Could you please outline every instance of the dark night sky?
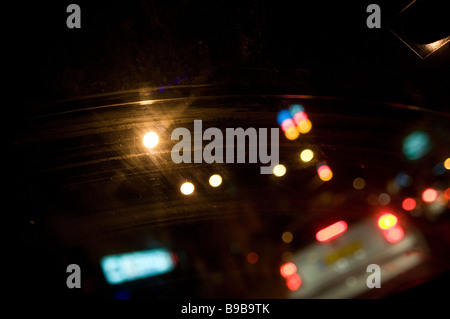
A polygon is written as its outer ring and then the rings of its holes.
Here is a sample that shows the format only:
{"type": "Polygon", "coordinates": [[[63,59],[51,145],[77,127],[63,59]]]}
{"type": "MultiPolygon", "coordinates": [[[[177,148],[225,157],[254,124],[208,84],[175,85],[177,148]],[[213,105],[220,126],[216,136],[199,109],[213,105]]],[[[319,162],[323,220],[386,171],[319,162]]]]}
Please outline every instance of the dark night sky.
{"type": "MultiPolygon", "coordinates": [[[[448,45],[423,61],[390,32],[389,26],[394,16],[409,1],[377,1],[382,10],[382,29],[369,29],[366,25],[366,7],[371,1],[282,2],[246,1],[113,1],[78,1],[82,11],[82,29],[69,29],[65,26],[67,1],[49,3],[31,3],[15,10],[20,18],[14,19],[9,29],[15,45],[11,47],[16,62],[14,66],[17,85],[28,105],[72,97],[145,87],[175,84],[173,80],[185,76],[185,84],[198,84],[222,82],[233,83],[248,82],[253,85],[276,87],[280,92],[313,93],[329,95],[355,95],[421,105],[428,107],[443,109],[442,103],[435,102],[447,97],[449,62],[448,45]]],[[[429,12],[425,10],[421,21],[433,22],[443,30],[445,17],[438,13],[443,12],[438,5],[429,12]]],[[[431,26],[425,33],[435,34],[431,26]]]]}

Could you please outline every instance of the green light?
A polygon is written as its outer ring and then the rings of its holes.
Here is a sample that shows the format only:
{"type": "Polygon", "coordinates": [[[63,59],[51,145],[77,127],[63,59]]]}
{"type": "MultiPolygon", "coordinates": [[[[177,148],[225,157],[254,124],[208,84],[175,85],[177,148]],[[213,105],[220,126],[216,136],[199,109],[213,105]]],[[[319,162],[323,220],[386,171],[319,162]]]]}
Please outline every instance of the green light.
{"type": "Polygon", "coordinates": [[[407,159],[412,160],[416,160],[421,158],[427,154],[431,149],[431,143],[429,135],[421,131],[415,131],[404,138],[403,143],[403,152],[407,159]]]}

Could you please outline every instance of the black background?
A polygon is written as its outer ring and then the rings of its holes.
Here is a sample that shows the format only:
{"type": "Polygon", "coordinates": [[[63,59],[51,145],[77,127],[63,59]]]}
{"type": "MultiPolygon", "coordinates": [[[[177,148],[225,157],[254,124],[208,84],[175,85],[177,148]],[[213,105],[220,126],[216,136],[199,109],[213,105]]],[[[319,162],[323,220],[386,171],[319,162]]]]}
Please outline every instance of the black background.
{"type": "MultiPolygon", "coordinates": [[[[66,98],[146,87],[177,84],[184,75],[183,84],[225,83],[248,83],[276,88],[284,93],[315,93],[329,95],[363,96],[444,110],[443,101],[448,101],[449,45],[445,46],[423,61],[391,32],[390,26],[396,15],[410,1],[377,1],[381,8],[382,29],[369,29],[366,25],[368,1],[255,1],[77,1],[81,8],[82,29],[69,29],[66,25],[68,1],[18,3],[9,12],[7,33],[12,39],[12,45],[7,46],[7,50],[13,53],[13,63],[7,63],[13,70],[13,85],[25,100],[27,106],[66,98]]],[[[448,29],[443,8],[444,1],[425,1],[427,10],[413,10],[411,14],[417,23],[405,31],[414,38],[422,39],[446,33],[448,29]]]]}

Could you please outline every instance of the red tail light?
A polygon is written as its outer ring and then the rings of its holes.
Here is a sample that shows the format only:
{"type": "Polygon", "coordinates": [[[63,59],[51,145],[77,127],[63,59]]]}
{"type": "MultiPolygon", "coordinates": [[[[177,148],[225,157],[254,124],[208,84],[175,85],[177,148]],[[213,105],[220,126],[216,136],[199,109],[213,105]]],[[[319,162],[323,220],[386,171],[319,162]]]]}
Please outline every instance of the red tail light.
{"type": "Polygon", "coordinates": [[[434,201],[438,198],[438,193],[435,189],[431,188],[427,188],[429,189],[424,190],[422,194],[422,198],[424,202],[429,203],[433,202],[434,201]]]}
{"type": "Polygon", "coordinates": [[[295,264],[291,262],[290,262],[283,264],[280,268],[280,272],[283,277],[286,278],[296,273],[297,272],[297,268],[295,264]]]}
{"type": "Polygon", "coordinates": [[[297,272],[297,266],[292,262],[287,262],[280,267],[280,272],[282,276],[286,279],[286,285],[289,290],[294,291],[299,289],[302,283],[301,277],[300,276],[297,272]]]}
{"type": "Polygon", "coordinates": [[[404,236],[404,232],[403,228],[398,225],[395,226],[390,228],[384,231],[384,235],[387,241],[391,243],[396,243],[400,241],[404,236]]]}
{"type": "Polygon", "coordinates": [[[287,278],[286,283],[287,286],[289,290],[294,291],[299,289],[302,283],[301,278],[297,273],[295,273],[287,278]]]}
{"type": "Polygon", "coordinates": [[[344,221],[339,221],[325,228],[324,228],[316,233],[316,239],[320,242],[325,242],[334,238],[346,231],[347,227],[347,223],[344,221]]]}

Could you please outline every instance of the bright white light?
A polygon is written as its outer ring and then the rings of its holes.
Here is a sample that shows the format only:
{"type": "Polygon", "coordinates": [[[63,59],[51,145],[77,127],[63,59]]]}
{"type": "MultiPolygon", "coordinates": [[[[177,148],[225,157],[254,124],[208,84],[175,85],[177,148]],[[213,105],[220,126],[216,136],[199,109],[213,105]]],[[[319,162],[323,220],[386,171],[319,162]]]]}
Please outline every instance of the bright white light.
{"type": "Polygon", "coordinates": [[[218,174],[215,174],[211,176],[209,180],[209,184],[213,187],[219,187],[217,186],[221,185],[222,181],[222,177],[218,174]]]}
{"type": "Polygon", "coordinates": [[[193,184],[189,182],[186,182],[182,184],[180,188],[181,193],[185,195],[189,195],[193,193],[195,188],[193,184]]]}
{"type": "Polygon", "coordinates": [[[314,155],[313,151],[309,149],[306,149],[301,152],[300,157],[303,162],[308,162],[312,160],[314,156],[314,155]]]}
{"type": "Polygon", "coordinates": [[[278,177],[280,177],[284,175],[285,175],[285,174],[287,170],[285,166],[281,164],[276,165],[273,169],[273,174],[278,177]]]}
{"type": "Polygon", "coordinates": [[[154,132],[150,132],[144,135],[143,142],[144,146],[148,148],[152,148],[156,146],[158,144],[159,140],[159,139],[158,135],[154,132]]]}

